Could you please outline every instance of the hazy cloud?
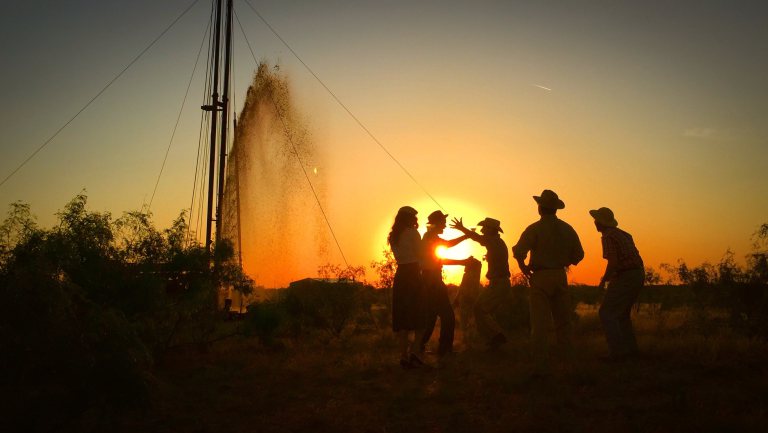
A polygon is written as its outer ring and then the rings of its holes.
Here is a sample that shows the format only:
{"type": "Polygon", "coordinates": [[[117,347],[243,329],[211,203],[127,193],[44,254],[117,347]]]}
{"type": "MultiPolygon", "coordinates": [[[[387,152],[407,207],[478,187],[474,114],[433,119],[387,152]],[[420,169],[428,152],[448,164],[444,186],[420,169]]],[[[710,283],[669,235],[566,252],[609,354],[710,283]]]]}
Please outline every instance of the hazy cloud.
{"type": "Polygon", "coordinates": [[[729,134],[725,131],[719,130],[714,128],[706,127],[695,127],[693,128],[689,128],[683,131],[683,136],[689,138],[704,140],[713,140],[718,141],[727,140],[730,138],[729,134]]]}

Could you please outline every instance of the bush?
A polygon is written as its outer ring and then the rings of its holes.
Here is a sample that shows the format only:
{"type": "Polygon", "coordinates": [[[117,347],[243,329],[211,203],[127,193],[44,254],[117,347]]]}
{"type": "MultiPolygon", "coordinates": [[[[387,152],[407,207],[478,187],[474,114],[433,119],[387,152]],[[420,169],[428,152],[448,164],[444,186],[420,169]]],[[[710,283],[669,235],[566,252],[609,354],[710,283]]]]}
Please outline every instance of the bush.
{"type": "Polygon", "coordinates": [[[87,292],[62,276],[58,277],[27,266],[17,265],[0,277],[0,337],[3,361],[0,376],[13,398],[3,403],[16,424],[31,427],[30,422],[39,423],[33,428],[43,430],[56,429],[73,422],[87,408],[109,410],[147,405],[148,401],[147,379],[151,362],[151,356],[122,312],[98,305],[87,298],[87,292]],[[44,417],[39,416],[40,411],[46,412],[44,417]]]}
{"type": "Polygon", "coordinates": [[[284,304],[274,301],[266,301],[248,305],[243,331],[247,335],[256,335],[263,344],[272,345],[275,337],[278,330],[284,322],[285,311],[284,304]]]}
{"type": "Polygon", "coordinates": [[[283,296],[288,314],[303,327],[313,327],[327,331],[338,337],[347,326],[364,316],[370,316],[370,309],[372,302],[372,288],[356,282],[330,282],[321,280],[307,279],[292,283],[283,296]]]}
{"type": "Polygon", "coordinates": [[[0,317],[0,384],[5,393],[0,404],[12,409],[13,421],[25,422],[27,429],[61,429],[67,424],[75,430],[82,413],[104,413],[148,404],[148,379],[151,375],[152,360],[173,345],[189,341],[197,343],[210,341],[216,315],[217,286],[228,285],[245,292],[252,285],[239,268],[226,262],[232,251],[221,244],[216,252],[223,262],[217,273],[211,272],[208,252],[198,245],[185,245],[184,239],[187,229],[183,213],[167,231],[159,232],[152,226],[149,214],[131,211],[113,223],[110,214],[87,211],[85,194],[79,194],[58,213],[59,223],[51,230],[38,229],[26,205],[13,203],[8,217],[0,226],[0,317]]]}

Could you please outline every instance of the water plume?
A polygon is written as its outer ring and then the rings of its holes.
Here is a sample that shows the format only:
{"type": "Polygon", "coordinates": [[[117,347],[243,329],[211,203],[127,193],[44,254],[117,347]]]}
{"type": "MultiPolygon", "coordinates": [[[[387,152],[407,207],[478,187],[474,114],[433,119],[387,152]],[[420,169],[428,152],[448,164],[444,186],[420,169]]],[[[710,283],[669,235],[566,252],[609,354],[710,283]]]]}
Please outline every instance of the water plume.
{"type": "Polygon", "coordinates": [[[277,68],[261,63],[255,73],[242,110],[239,114],[232,147],[229,153],[222,213],[222,237],[231,241],[235,249],[235,259],[241,259],[245,272],[259,285],[267,287],[285,287],[290,281],[315,275],[318,266],[327,262],[328,240],[327,228],[300,163],[309,177],[320,202],[324,206],[326,191],[323,180],[323,164],[305,122],[294,108],[287,79],[277,68]]]}

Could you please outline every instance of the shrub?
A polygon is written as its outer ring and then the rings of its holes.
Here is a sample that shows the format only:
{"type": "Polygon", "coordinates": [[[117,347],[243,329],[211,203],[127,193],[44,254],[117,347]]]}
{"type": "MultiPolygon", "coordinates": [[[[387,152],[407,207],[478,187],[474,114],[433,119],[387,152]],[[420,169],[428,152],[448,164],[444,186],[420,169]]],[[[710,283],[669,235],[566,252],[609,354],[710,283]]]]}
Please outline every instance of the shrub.
{"type": "Polygon", "coordinates": [[[284,322],[285,311],[284,304],[274,301],[266,301],[248,305],[243,331],[247,335],[256,335],[263,344],[272,345],[277,331],[284,322]]]}
{"type": "Polygon", "coordinates": [[[308,326],[328,331],[333,335],[338,336],[351,323],[365,315],[370,315],[370,309],[372,298],[371,293],[373,289],[360,283],[343,281],[338,283],[312,279],[306,279],[291,284],[284,294],[284,301],[288,313],[304,327],[308,326]]]}
{"type": "Polygon", "coordinates": [[[51,230],[38,229],[26,205],[14,202],[8,217],[0,226],[0,350],[0,377],[5,391],[18,397],[0,403],[12,408],[17,421],[47,423],[41,429],[56,429],[87,411],[109,411],[148,403],[148,384],[152,360],[173,345],[187,341],[199,343],[209,341],[215,328],[217,288],[226,284],[246,293],[252,285],[239,268],[230,263],[231,251],[222,243],[216,253],[222,264],[216,273],[211,272],[208,252],[198,245],[184,245],[186,226],[183,213],[168,230],[159,233],[152,225],[149,213],[130,212],[113,222],[110,214],[87,211],[87,197],[80,193],[58,213],[59,223],[51,230]],[[46,417],[36,416],[42,410],[46,417]]]}

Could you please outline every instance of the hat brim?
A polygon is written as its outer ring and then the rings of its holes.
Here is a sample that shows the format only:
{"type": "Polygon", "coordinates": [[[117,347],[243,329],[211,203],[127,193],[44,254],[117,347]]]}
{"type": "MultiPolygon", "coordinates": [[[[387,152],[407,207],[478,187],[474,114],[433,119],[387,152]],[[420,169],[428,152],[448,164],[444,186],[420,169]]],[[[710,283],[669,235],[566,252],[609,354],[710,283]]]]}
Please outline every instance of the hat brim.
{"type": "Polygon", "coordinates": [[[487,225],[483,222],[482,221],[476,225],[478,225],[478,226],[496,230],[499,232],[504,233],[503,229],[499,226],[499,227],[487,225]]]}
{"type": "Polygon", "coordinates": [[[600,214],[598,210],[590,210],[589,212],[591,216],[592,216],[594,220],[602,225],[609,227],[617,227],[619,222],[614,218],[609,220],[604,217],[600,214]]]}
{"type": "Polygon", "coordinates": [[[436,211],[436,212],[432,214],[428,217],[428,221],[427,223],[432,225],[441,224],[447,224],[447,220],[448,214],[443,214],[442,212],[436,211]]]}
{"type": "Polygon", "coordinates": [[[545,207],[551,209],[564,209],[565,205],[563,201],[559,199],[553,202],[548,202],[543,200],[542,197],[538,196],[532,196],[536,203],[543,207],[545,207]]]}

